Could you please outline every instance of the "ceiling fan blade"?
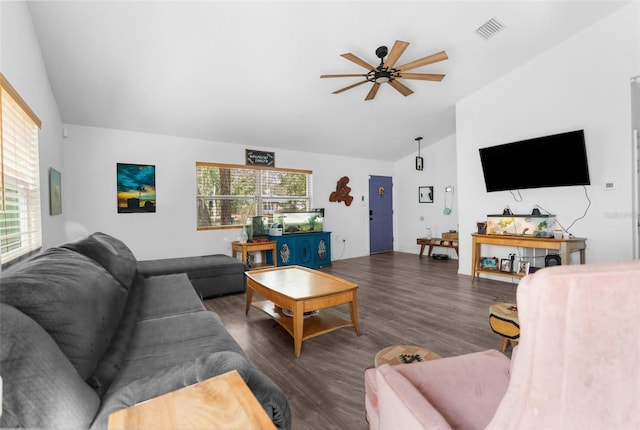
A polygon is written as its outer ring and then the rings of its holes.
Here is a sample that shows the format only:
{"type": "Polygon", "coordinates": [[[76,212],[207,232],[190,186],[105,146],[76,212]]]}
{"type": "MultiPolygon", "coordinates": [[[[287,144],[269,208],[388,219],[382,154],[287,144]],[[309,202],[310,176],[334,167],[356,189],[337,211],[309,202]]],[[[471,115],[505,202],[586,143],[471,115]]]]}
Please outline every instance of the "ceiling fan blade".
{"type": "Polygon", "coordinates": [[[420,80],[433,81],[441,81],[446,76],[443,74],[432,74],[410,73],[401,73],[397,78],[408,79],[420,80]]]}
{"type": "Polygon", "coordinates": [[[375,82],[365,99],[365,101],[372,100],[375,96],[381,84],[375,82]]]}
{"type": "Polygon", "coordinates": [[[344,91],[348,90],[365,83],[369,81],[365,80],[360,82],[359,82],[343,88],[332,92],[332,94],[338,94],[344,91]]]}
{"type": "Polygon", "coordinates": [[[342,57],[359,65],[364,68],[368,70],[372,70],[376,68],[375,67],[369,64],[355,55],[351,53],[344,53],[346,54],[341,54],[342,57]]]}
{"type": "Polygon", "coordinates": [[[363,77],[368,76],[365,74],[334,74],[330,75],[321,75],[320,78],[333,78],[352,77],[363,77]]]}
{"type": "Polygon", "coordinates": [[[399,92],[406,97],[407,96],[413,93],[413,91],[398,81],[396,80],[392,80],[388,82],[391,86],[399,92]]]}
{"type": "Polygon", "coordinates": [[[389,68],[393,67],[399,58],[404,52],[410,43],[404,41],[396,40],[385,62],[384,61],[384,66],[389,68]]]}
{"type": "Polygon", "coordinates": [[[430,64],[431,64],[448,59],[448,57],[445,51],[441,51],[441,52],[419,59],[396,68],[401,71],[409,70],[430,64]]]}

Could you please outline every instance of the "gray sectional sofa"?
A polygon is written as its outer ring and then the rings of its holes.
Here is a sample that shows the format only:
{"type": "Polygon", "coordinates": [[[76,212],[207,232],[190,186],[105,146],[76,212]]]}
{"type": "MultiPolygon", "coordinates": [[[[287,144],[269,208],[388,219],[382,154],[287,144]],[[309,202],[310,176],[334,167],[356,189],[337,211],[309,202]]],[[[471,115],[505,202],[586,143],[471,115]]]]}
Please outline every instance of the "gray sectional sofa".
{"type": "MultiPolygon", "coordinates": [[[[164,270],[149,262],[144,276],[134,255],[122,241],[102,233],[95,233],[86,238],[46,250],[2,273],[0,281],[0,371],[4,387],[0,427],[107,428],[110,413],[148,399],[234,369],[238,371],[277,427],[287,430],[291,425],[291,415],[287,399],[279,387],[252,364],[244,352],[227,331],[216,314],[205,309],[187,274],[191,260],[182,273],[158,274],[164,270]]],[[[175,271],[178,262],[173,261],[170,271],[175,271]]]]}

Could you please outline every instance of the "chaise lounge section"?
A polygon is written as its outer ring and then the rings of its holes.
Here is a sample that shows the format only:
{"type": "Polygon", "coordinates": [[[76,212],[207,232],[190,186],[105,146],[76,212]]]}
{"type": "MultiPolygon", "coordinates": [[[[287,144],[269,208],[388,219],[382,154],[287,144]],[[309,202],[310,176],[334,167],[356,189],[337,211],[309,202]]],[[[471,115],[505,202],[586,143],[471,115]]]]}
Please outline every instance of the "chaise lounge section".
{"type": "Polygon", "coordinates": [[[205,309],[186,272],[144,277],[133,254],[122,241],[103,233],[95,233],[86,238],[46,250],[2,273],[0,284],[0,374],[3,378],[4,392],[0,427],[107,428],[109,413],[232,370],[238,371],[277,428],[290,429],[291,415],[287,399],[281,389],[254,365],[224,327],[217,314],[205,309]]]}

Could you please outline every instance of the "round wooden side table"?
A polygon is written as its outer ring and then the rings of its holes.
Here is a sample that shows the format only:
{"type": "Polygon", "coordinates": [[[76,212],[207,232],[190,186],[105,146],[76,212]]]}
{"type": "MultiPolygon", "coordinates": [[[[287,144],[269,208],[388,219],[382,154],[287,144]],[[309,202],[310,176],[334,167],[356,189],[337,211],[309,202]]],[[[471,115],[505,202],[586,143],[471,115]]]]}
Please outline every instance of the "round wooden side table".
{"type": "Polygon", "coordinates": [[[441,356],[429,350],[422,347],[411,345],[393,345],[380,350],[375,357],[375,367],[378,367],[383,364],[388,364],[392,365],[426,361],[441,358],[441,356]]]}

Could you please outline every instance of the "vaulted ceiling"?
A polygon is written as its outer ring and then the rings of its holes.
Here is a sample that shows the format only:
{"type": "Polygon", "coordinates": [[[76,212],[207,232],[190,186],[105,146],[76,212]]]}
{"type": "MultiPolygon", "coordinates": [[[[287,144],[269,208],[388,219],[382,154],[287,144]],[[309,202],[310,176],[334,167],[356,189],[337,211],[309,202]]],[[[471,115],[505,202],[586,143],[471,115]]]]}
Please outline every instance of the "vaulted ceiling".
{"type": "Polygon", "coordinates": [[[385,160],[397,160],[416,151],[415,137],[423,136],[422,147],[455,133],[455,103],[525,63],[628,3],[615,1],[510,1],[252,1],[29,1],[29,7],[39,39],[50,82],[65,123],[169,135],[240,144],[249,147],[268,147],[385,160]],[[405,97],[385,83],[372,101],[364,100],[372,84],[367,83],[336,95],[331,92],[362,80],[358,78],[319,79],[321,74],[366,73],[365,69],[339,56],[349,51],[370,64],[378,65],[375,49],[386,44],[390,49],[396,39],[410,42],[398,65],[444,50],[450,59],[412,70],[417,73],[446,73],[443,81],[402,81],[415,93],[405,97]],[[493,17],[505,27],[488,41],[479,36],[475,30],[493,17]]]}

